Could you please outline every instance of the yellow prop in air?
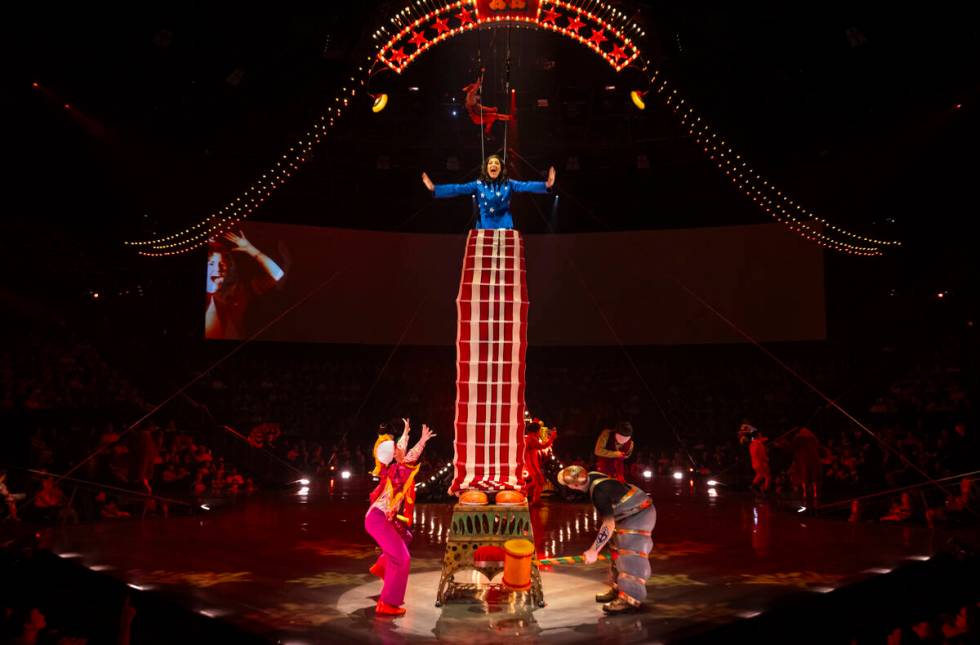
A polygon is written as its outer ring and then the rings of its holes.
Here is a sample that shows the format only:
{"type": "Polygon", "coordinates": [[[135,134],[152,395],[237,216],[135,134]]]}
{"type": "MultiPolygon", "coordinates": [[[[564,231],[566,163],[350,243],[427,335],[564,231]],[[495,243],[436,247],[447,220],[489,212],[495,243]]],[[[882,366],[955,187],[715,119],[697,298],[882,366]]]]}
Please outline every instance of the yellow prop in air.
{"type": "Polygon", "coordinates": [[[643,99],[645,92],[641,92],[636,90],[632,90],[630,94],[631,99],[635,106],[641,111],[645,109],[645,103],[643,99]]]}

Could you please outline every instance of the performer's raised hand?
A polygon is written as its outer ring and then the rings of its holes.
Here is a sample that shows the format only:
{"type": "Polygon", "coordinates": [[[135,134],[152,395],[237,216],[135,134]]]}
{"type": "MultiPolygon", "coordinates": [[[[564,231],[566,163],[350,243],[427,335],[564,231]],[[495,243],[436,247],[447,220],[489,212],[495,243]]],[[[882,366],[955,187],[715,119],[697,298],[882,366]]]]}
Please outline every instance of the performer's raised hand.
{"type": "Polygon", "coordinates": [[[406,436],[410,434],[410,430],[411,428],[410,423],[410,419],[406,418],[403,418],[404,425],[403,436],[406,436]]]}
{"type": "Polygon", "coordinates": [[[556,173],[555,168],[551,166],[548,172],[548,176],[546,182],[546,188],[551,189],[555,182],[556,177],[556,173]]]}
{"type": "Polygon", "coordinates": [[[254,248],[244,235],[240,230],[238,235],[236,235],[230,231],[223,234],[224,239],[234,245],[232,251],[247,252],[254,248]]]}
{"type": "Polygon", "coordinates": [[[433,437],[437,435],[430,430],[430,429],[426,424],[422,424],[422,429],[421,442],[426,442],[433,437]]]}
{"type": "Polygon", "coordinates": [[[431,192],[434,192],[435,186],[431,180],[424,171],[422,174],[422,180],[427,189],[431,192]]]}
{"type": "Polygon", "coordinates": [[[592,564],[597,561],[598,557],[598,553],[593,547],[583,553],[583,558],[587,564],[592,564]]]}

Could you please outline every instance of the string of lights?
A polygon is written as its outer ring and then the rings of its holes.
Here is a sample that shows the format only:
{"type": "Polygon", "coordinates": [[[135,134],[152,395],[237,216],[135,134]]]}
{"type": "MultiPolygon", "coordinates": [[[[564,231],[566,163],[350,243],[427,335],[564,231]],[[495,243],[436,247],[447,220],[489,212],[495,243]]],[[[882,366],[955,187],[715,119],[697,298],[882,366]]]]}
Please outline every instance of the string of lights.
{"type": "Polygon", "coordinates": [[[901,241],[877,239],[853,232],[819,217],[793,200],[771,182],[764,178],[724,139],[719,136],[702,116],[664,80],[660,78],[660,71],[655,71],[650,80],[650,84],[663,99],[707,157],[749,198],[765,212],[798,234],[826,248],[854,255],[867,256],[882,256],[885,248],[900,246],[901,241]]]}
{"type": "MultiPolygon", "coordinates": [[[[140,255],[155,257],[180,255],[204,246],[222,232],[230,230],[252,214],[310,158],[314,147],[322,141],[350,106],[360,87],[366,86],[367,78],[357,81],[353,75],[350,79],[350,87],[345,86],[335,98],[332,106],[327,109],[313,126],[299,137],[295,143],[271,166],[246,188],[243,193],[199,222],[173,234],[148,240],[124,242],[128,246],[135,246],[140,255]]],[[[363,72],[366,68],[362,65],[357,71],[363,72]]]]}
{"type": "Polygon", "coordinates": [[[625,68],[639,57],[640,51],[625,32],[632,32],[642,36],[644,32],[634,23],[629,23],[625,15],[609,5],[584,1],[546,0],[535,10],[529,10],[525,13],[515,10],[498,13],[481,13],[476,0],[458,0],[422,13],[409,22],[400,18],[409,13],[408,8],[402,10],[391,22],[404,25],[399,31],[389,35],[386,27],[381,27],[371,35],[375,40],[387,37],[379,49],[378,60],[399,74],[419,56],[442,41],[468,31],[501,23],[532,26],[559,33],[588,47],[598,54],[618,72],[625,68]],[[594,4],[600,9],[594,14],[588,7],[594,4]]]}
{"type": "Polygon", "coordinates": [[[419,484],[418,488],[422,490],[426,489],[429,486],[433,485],[445,477],[446,473],[451,473],[452,466],[452,462],[447,462],[443,467],[433,473],[426,481],[419,484]]]}

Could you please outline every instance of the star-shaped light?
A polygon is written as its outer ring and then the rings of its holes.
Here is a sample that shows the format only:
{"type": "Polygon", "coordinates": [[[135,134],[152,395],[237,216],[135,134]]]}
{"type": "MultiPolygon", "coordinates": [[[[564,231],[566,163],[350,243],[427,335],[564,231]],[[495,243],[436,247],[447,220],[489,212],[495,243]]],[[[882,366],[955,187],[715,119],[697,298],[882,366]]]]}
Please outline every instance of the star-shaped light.
{"type": "Polygon", "coordinates": [[[423,31],[413,32],[413,37],[408,41],[417,47],[415,48],[421,48],[423,44],[427,43],[428,41],[425,37],[423,31]]]}
{"type": "Polygon", "coordinates": [[[567,28],[577,34],[580,29],[585,26],[585,23],[579,20],[577,15],[576,17],[569,17],[569,22],[567,28]]]}
{"type": "Polygon", "coordinates": [[[447,19],[440,18],[436,18],[432,26],[436,29],[437,33],[441,35],[441,34],[450,30],[447,19]]]}
{"type": "Polygon", "coordinates": [[[618,60],[628,58],[628,55],[625,53],[624,48],[618,45],[614,44],[611,52],[610,53],[611,56],[618,60]]]}
{"type": "Polygon", "coordinates": [[[456,14],[456,18],[461,22],[461,26],[470,23],[474,22],[472,18],[472,12],[466,9],[462,9],[459,13],[456,14]]]}
{"type": "Polygon", "coordinates": [[[604,32],[603,28],[598,30],[593,30],[592,35],[588,39],[588,41],[593,43],[597,46],[608,39],[604,36],[604,32]]]}
{"type": "Polygon", "coordinates": [[[557,19],[560,15],[559,13],[551,9],[545,10],[545,15],[541,19],[541,23],[549,23],[555,24],[557,19]]]}
{"type": "Polygon", "coordinates": [[[404,53],[404,46],[397,49],[398,50],[392,49],[389,57],[397,64],[399,64],[409,56],[404,53]]]}

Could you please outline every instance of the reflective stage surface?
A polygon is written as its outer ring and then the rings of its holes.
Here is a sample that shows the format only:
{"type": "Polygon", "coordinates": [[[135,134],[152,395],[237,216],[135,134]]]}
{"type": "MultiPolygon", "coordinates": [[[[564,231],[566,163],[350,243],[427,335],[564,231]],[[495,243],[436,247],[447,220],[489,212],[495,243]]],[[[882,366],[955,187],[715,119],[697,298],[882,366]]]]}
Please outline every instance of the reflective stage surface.
{"type": "MultiPolygon", "coordinates": [[[[902,563],[931,556],[941,539],[925,529],[815,519],[744,495],[711,494],[702,487],[664,482],[651,487],[658,513],[647,606],[642,613],[606,618],[593,596],[604,589],[608,564],[556,566],[542,571],[546,607],[536,608],[519,596],[435,607],[434,602],[451,511],[449,504],[424,504],[417,507],[406,617],[374,618],[374,605],[382,584],[367,572],[378,552],[362,525],[366,506],[362,495],[262,497],[239,503],[236,507],[188,517],[84,525],[55,530],[45,537],[45,547],[140,590],[160,592],[189,609],[269,639],[288,643],[445,641],[473,643],[510,642],[664,642],[702,633],[721,624],[753,618],[789,595],[823,594],[867,578],[884,574],[902,563]]],[[[598,522],[590,505],[551,501],[531,511],[539,556],[581,553],[593,541],[598,522]]],[[[478,583],[480,574],[464,571],[458,580],[478,583]]]]}

